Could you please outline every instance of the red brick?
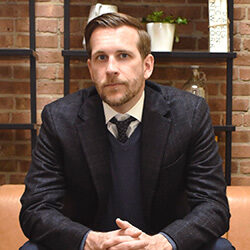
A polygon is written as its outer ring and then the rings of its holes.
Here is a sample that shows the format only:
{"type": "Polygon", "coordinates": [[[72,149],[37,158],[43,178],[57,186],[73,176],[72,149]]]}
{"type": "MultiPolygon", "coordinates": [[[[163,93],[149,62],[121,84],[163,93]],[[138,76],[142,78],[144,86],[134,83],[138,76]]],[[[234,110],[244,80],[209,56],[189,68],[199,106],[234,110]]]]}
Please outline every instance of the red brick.
{"type": "Polygon", "coordinates": [[[29,144],[17,144],[16,147],[16,154],[17,156],[26,157],[31,155],[31,145],[29,144]]]}
{"type": "Polygon", "coordinates": [[[22,161],[18,161],[19,168],[21,172],[27,172],[29,170],[30,166],[30,161],[26,160],[27,161],[24,160],[22,161]]]}
{"type": "Polygon", "coordinates": [[[63,82],[59,83],[61,82],[38,82],[37,89],[38,93],[41,94],[61,94],[62,96],[63,92],[63,82]]]}
{"type": "Polygon", "coordinates": [[[27,4],[19,4],[15,6],[14,7],[14,15],[19,18],[22,17],[29,17],[29,5],[27,4]]]}
{"type": "Polygon", "coordinates": [[[233,98],[233,111],[248,111],[249,105],[249,100],[247,99],[233,98]]]}
{"type": "MultiPolygon", "coordinates": [[[[61,33],[65,32],[64,31],[64,20],[59,20],[58,23],[58,28],[61,33]]],[[[84,27],[87,25],[82,26],[84,27]]]]}
{"type": "Polygon", "coordinates": [[[13,72],[14,78],[19,79],[29,79],[30,77],[30,72],[29,68],[30,69],[28,65],[26,66],[14,66],[14,68],[13,72]]]}
{"type": "Polygon", "coordinates": [[[217,114],[215,114],[211,113],[211,117],[213,125],[220,125],[221,123],[221,115],[217,114]]]}
{"type": "MultiPolygon", "coordinates": [[[[89,14],[90,6],[74,5],[70,5],[70,9],[71,17],[85,17],[83,16],[87,17],[89,14]]],[[[119,7],[119,11],[121,11],[120,9],[119,7]]]]}
{"type": "Polygon", "coordinates": [[[9,141],[14,139],[14,131],[12,130],[2,130],[1,128],[0,133],[1,142],[2,141],[9,141]]]}
{"type": "Polygon", "coordinates": [[[233,114],[232,117],[232,123],[233,125],[238,127],[243,125],[244,121],[244,115],[242,114],[233,114]]]}
{"type": "Polygon", "coordinates": [[[13,47],[13,36],[11,35],[0,35],[0,49],[2,46],[2,48],[6,47],[10,48],[8,47],[13,47]]]}
{"type": "Polygon", "coordinates": [[[57,69],[55,65],[39,65],[39,67],[37,69],[37,79],[56,79],[56,71],[57,69]]]}
{"type": "Polygon", "coordinates": [[[77,33],[82,32],[84,28],[82,26],[81,28],[81,23],[79,19],[74,19],[76,20],[71,20],[70,25],[70,30],[71,34],[73,33],[77,33]]]}
{"type": "Polygon", "coordinates": [[[0,77],[1,81],[3,79],[7,79],[11,78],[11,67],[7,66],[1,66],[0,64],[0,77]]]}
{"type": "Polygon", "coordinates": [[[236,161],[232,161],[231,164],[231,173],[237,173],[238,171],[238,162],[236,161]]]}
{"type": "Polygon", "coordinates": [[[10,122],[15,123],[30,123],[30,113],[28,112],[20,112],[18,113],[13,113],[12,116],[12,121],[10,122]]]}
{"type": "Polygon", "coordinates": [[[10,18],[8,17],[13,17],[14,15],[14,9],[15,5],[14,7],[12,3],[12,5],[10,4],[4,4],[6,5],[1,5],[0,12],[0,17],[6,17],[10,18]]]}
{"type": "Polygon", "coordinates": [[[31,137],[31,134],[29,130],[16,130],[16,140],[19,141],[29,141],[31,137]]]}
{"type": "Polygon", "coordinates": [[[235,142],[240,142],[245,143],[243,142],[247,143],[250,142],[250,131],[236,131],[232,133],[232,141],[235,142]]]}
{"type": "Polygon", "coordinates": [[[0,123],[9,123],[10,122],[10,118],[9,113],[0,113],[0,123]]]}
{"type": "Polygon", "coordinates": [[[198,49],[201,50],[207,50],[208,48],[208,43],[209,45],[208,38],[202,38],[198,40],[198,49]]]}
{"type": "Polygon", "coordinates": [[[0,160],[0,172],[13,172],[17,171],[17,165],[15,160],[0,160]]]}
{"type": "Polygon", "coordinates": [[[208,82],[209,81],[220,80],[225,80],[226,78],[226,69],[225,67],[221,68],[218,68],[213,67],[209,68],[205,68],[201,70],[206,74],[207,77],[208,82]]]}
{"type": "Polygon", "coordinates": [[[249,4],[249,0],[234,0],[234,4],[249,4]]]}
{"type": "Polygon", "coordinates": [[[250,176],[232,176],[231,183],[232,185],[239,186],[250,186],[250,176]]]}
{"type": "MultiPolygon", "coordinates": [[[[209,31],[208,26],[208,20],[206,20],[204,21],[196,22],[196,31],[199,32],[200,35],[204,35],[204,34],[208,35],[209,31]]],[[[189,25],[193,23],[191,21],[189,25]]]]}
{"type": "Polygon", "coordinates": [[[51,51],[53,50],[48,51],[43,49],[44,50],[39,50],[37,54],[38,54],[38,61],[41,63],[61,63],[63,62],[63,58],[61,54],[61,50],[55,50],[51,51]]]}
{"type": "Polygon", "coordinates": [[[16,98],[16,109],[19,110],[25,110],[30,109],[30,98],[20,97],[22,98],[16,98]]]}
{"type": "Polygon", "coordinates": [[[37,48],[57,48],[58,46],[58,40],[57,36],[37,36],[36,39],[36,44],[37,48]]]}
{"type": "Polygon", "coordinates": [[[24,181],[26,174],[22,173],[18,173],[20,174],[12,174],[10,177],[10,184],[23,184],[24,182],[24,181]]]}
{"type": "Polygon", "coordinates": [[[216,95],[216,97],[219,93],[219,85],[215,83],[216,84],[211,83],[207,83],[208,94],[211,95],[216,95]]]}
{"type": "Polygon", "coordinates": [[[250,145],[245,144],[245,145],[240,144],[236,143],[238,144],[233,144],[232,147],[232,157],[235,158],[250,158],[250,145]]]}
{"type": "Polygon", "coordinates": [[[234,51],[240,51],[241,47],[241,38],[237,37],[234,37],[234,51]]]}
{"type": "Polygon", "coordinates": [[[21,19],[15,20],[16,27],[15,28],[17,32],[29,32],[29,18],[23,18],[21,19]]]}
{"type": "Polygon", "coordinates": [[[237,54],[237,58],[234,61],[234,65],[247,66],[249,66],[250,64],[250,54],[242,52],[241,52],[237,54]]]}
{"type": "Polygon", "coordinates": [[[243,174],[250,174],[250,160],[245,160],[247,161],[241,161],[240,164],[240,172],[243,174]]]}
{"type": "Polygon", "coordinates": [[[250,115],[249,114],[245,114],[244,117],[244,125],[245,127],[249,127],[250,125],[250,115]]]}
{"type": "Polygon", "coordinates": [[[59,98],[53,97],[55,98],[49,97],[41,97],[37,99],[37,108],[41,110],[43,109],[45,105],[54,101],[58,99],[59,98]]]}
{"type": "Polygon", "coordinates": [[[179,36],[179,40],[180,39],[178,43],[174,42],[173,50],[195,50],[196,48],[196,38],[185,37],[179,36]]]}
{"type": "Polygon", "coordinates": [[[233,95],[236,96],[250,96],[250,84],[248,83],[237,83],[233,85],[233,95]]]}
{"type": "Polygon", "coordinates": [[[11,97],[0,97],[0,109],[13,109],[13,98],[11,97]]]}
{"type": "Polygon", "coordinates": [[[0,157],[10,157],[15,155],[15,146],[10,144],[0,144],[0,157]]]}
{"type": "Polygon", "coordinates": [[[30,39],[29,35],[17,35],[15,45],[20,48],[29,48],[30,45],[29,41],[30,39]]]}
{"type": "Polygon", "coordinates": [[[42,19],[38,19],[37,22],[37,26],[36,28],[38,32],[47,32],[56,33],[58,29],[58,20],[42,19]]]}
{"type": "Polygon", "coordinates": [[[240,75],[240,79],[244,81],[246,81],[250,80],[250,68],[241,68],[239,69],[240,75]]]}
{"type": "Polygon", "coordinates": [[[63,10],[63,6],[61,5],[43,4],[37,4],[36,7],[36,16],[39,17],[50,17],[54,18],[59,17],[63,17],[64,12],[63,10]]]}
{"type": "Polygon", "coordinates": [[[60,64],[57,68],[57,79],[63,79],[64,77],[64,67],[61,65],[60,64]]]}
{"type": "Polygon", "coordinates": [[[240,22],[239,25],[239,33],[243,35],[249,35],[250,33],[250,22],[248,23],[244,22],[240,22]]]}
{"type": "Polygon", "coordinates": [[[246,8],[239,7],[235,7],[234,10],[234,20],[241,20],[245,18],[246,16],[246,8]]]}
{"type": "Polygon", "coordinates": [[[250,51],[250,39],[244,39],[243,44],[243,49],[246,50],[250,51]]]}
{"type": "Polygon", "coordinates": [[[70,38],[70,47],[73,49],[83,49],[82,40],[83,42],[83,35],[71,35],[70,38]]]}
{"type": "Polygon", "coordinates": [[[0,174],[0,185],[7,184],[6,175],[4,174],[0,174]]]}
{"type": "MultiPolygon", "coordinates": [[[[4,82],[0,80],[0,94],[25,94],[29,93],[30,87],[28,82],[4,82]]],[[[1,67],[0,69],[0,78],[1,76],[1,67]]]]}
{"type": "Polygon", "coordinates": [[[71,79],[90,79],[90,76],[87,66],[82,66],[82,65],[80,66],[75,67],[77,66],[75,66],[71,67],[70,76],[71,79]]]}
{"type": "Polygon", "coordinates": [[[225,102],[226,104],[225,99],[217,98],[209,98],[209,102],[208,100],[209,106],[211,111],[225,111],[226,105],[225,106],[225,102]]]}
{"type": "Polygon", "coordinates": [[[13,24],[13,20],[8,20],[10,19],[4,20],[5,19],[1,20],[0,18],[0,32],[13,32],[14,27],[13,24]]]}

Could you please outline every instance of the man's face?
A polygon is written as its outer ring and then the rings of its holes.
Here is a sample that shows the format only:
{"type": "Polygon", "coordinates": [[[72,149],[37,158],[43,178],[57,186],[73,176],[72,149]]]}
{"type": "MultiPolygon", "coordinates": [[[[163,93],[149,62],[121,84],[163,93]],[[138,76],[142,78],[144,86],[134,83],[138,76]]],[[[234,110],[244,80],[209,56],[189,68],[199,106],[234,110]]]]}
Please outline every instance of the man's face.
{"type": "Polygon", "coordinates": [[[139,36],[135,28],[127,26],[122,26],[117,28],[98,28],[92,33],[90,41],[92,50],[91,57],[88,61],[88,65],[91,77],[102,100],[107,103],[117,111],[124,114],[126,112],[135,105],[141,96],[145,86],[145,79],[149,78],[153,69],[153,59],[152,55],[149,55],[143,60],[137,47],[139,36]]]}

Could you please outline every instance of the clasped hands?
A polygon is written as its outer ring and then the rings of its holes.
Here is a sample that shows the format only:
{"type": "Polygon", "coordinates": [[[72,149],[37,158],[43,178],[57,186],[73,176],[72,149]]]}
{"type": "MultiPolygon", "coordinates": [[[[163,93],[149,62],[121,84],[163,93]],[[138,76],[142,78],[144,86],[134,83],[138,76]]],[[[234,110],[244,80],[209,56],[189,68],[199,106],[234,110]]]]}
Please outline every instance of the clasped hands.
{"type": "Polygon", "coordinates": [[[120,219],[116,219],[116,224],[120,229],[114,231],[106,232],[100,232],[90,231],[87,237],[85,245],[84,250],[124,250],[129,249],[134,250],[138,249],[139,250],[157,250],[161,249],[168,250],[172,250],[172,246],[164,236],[160,234],[157,234],[152,236],[148,235],[132,225],[128,222],[120,219]]]}

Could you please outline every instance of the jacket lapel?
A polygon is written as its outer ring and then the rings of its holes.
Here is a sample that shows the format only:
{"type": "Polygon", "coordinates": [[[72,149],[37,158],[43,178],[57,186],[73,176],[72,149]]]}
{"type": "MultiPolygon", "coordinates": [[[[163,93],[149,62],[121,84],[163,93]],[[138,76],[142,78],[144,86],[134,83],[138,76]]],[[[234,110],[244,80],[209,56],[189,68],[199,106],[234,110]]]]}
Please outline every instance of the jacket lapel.
{"type": "Polygon", "coordinates": [[[143,115],[142,124],[142,148],[141,155],[142,159],[141,172],[141,179],[142,191],[144,214],[147,222],[149,222],[152,201],[156,187],[159,175],[160,168],[164,153],[166,150],[166,145],[171,121],[170,116],[170,110],[168,101],[164,97],[159,91],[155,91],[148,87],[145,87],[145,99],[143,115]]]}
{"type": "Polygon", "coordinates": [[[103,107],[101,100],[97,94],[92,96],[88,97],[80,109],[76,122],[76,126],[80,137],[82,148],[84,152],[89,167],[91,172],[93,182],[96,188],[99,204],[98,208],[99,212],[102,211],[108,199],[108,194],[111,182],[111,176],[109,154],[109,148],[107,134],[107,130],[105,124],[105,120],[104,116],[103,107]]]}

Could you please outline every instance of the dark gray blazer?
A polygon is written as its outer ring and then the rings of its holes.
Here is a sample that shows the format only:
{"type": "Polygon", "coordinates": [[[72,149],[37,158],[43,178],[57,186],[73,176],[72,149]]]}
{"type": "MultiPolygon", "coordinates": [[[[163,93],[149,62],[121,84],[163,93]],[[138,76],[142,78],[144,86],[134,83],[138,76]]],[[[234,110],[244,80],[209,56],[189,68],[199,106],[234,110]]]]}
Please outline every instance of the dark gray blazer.
{"type": "MultiPolygon", "coordinates": [[[[227,230],[230,216],[225,191],[225,183],[209,114],[208,106],[202,98],[180,90],[147,82],[145,90],[145,101],[142,122],[141,155],[141,187],[143,202],[143,211],[147,225],[147,233],[152,234],[162,231],[169,235],[176,243],[179,250],[186,249],[196,249],[205,243],[223,234],[227,230]]],[[[102,103],[94,87],[92,87],[67,96],[48,105],[44,109],[42,115],[43,122],[37,144],[32,155],[32,163],[26,178],[26,190],[21,199],[22,205],[20,220],[22,228],[26,236],[31,240],[42,244],[53,250],[77,250],[84,235],[89,229],[98,230],[96,223],[97,216],[105,209],[111,181],[108,140],[102,103]]]]}

